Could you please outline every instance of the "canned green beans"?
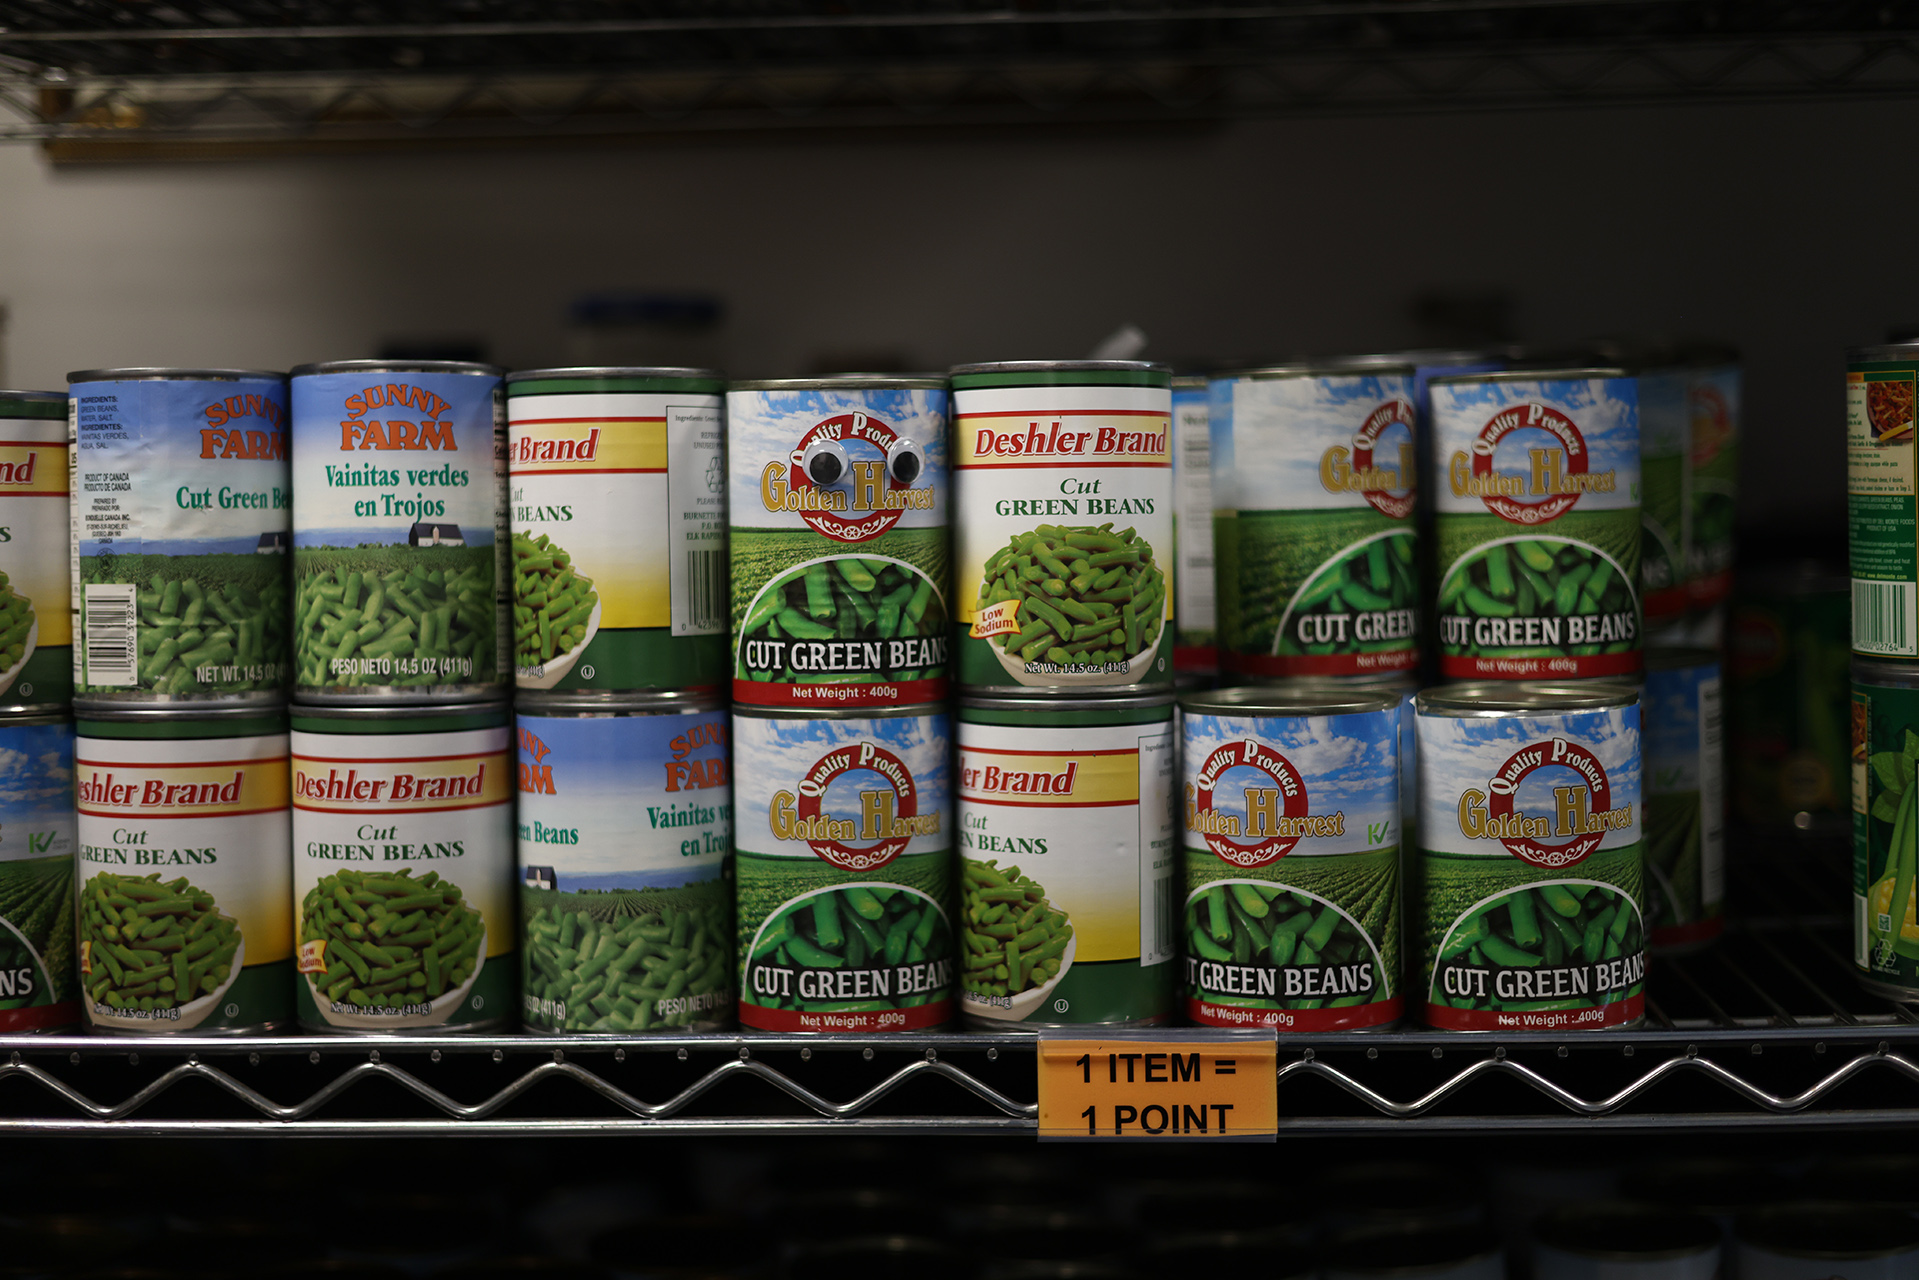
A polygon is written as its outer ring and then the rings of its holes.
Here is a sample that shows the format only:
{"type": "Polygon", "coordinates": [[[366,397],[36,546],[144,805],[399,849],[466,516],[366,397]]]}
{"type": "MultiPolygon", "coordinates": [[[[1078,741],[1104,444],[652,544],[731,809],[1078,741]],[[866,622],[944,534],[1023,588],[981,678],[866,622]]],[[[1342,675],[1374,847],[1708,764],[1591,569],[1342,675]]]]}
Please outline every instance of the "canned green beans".
{"type": "Polygon", "coordinates": [[[1175,668],[1182,673],[1212,674],[1217,671],[1215,582],[1209,393],[1208,379],[1196,376],[1175,376],[1171,386],[1175,520],[1176,602],[1175,668]]]}
{"type": "Polygon", "coordinates": [[[1852,650],[1864,656],[1919,658],[1919,525],[1916,521],[1919,488],[1919,342],[1854,349],[1848,352],[1847,393],[1848,485],[1848,535],[1852,583],[1852,650]]]}
{"type": "Polygon", "coordinates": [[[286,1024],[292,1012],[293,943],[285,908],[289,882],[288,741],[284,712],[239,706],[186,712],[113,706],[85,711],[76,724],[78,876],[75,901],[82,1011],[90,1030],[139,1033],[262,1031],[286,1024]]]}
{"type": "Polygon", "coordinates": [[[0,727],[0,841],[0,1032],[43,1031],[68,1026],[80,1020],[75,964],[74,914],[75,840],[73,804],[73,732],[63,716],[42,716],[12,718],[0,727]]]}
{"type": "Polygon", "coordinates": [[[503,702],[398,709],[303,705],[292,714],[293,872],[290,897],[297,944],[296,1010],[302,1028],[319,1031],[482,1030],[498,1026],[515,1011],[518,993],[509,715],[503,702]]]}
{"type": "Polygon", "coordinates": [[[1437,464],[1445,470],[1436,497],[1440,674],[1454,678],[1521,679],[1626,675],[1641,667],[1639,413],[1634,379],[1616,369],[1481,374],[1435,379],[1431,385],[1437,464]]]}
{"type": "Polygon", "coordinates": [[[1849,581],[1844,566],[1802,559],[1741,568],[1730,617],[1727,656],[1730,773],[1734,810],[1745,823],[1772,828],[1850,825],[1849,581]]]}
{"type": "Polygon", "coordinates": [[[58,392],[0,391],[0,532],[6,536],[0,544],[0,709],[28,714],[67,710],[72,694],[72,613],[67,603],[71,590],[68,453],[66,427],[68,396],[58,392]]]}
{"type": "Polygon", "coordinates": [[[1912,785],[1919,776],[1919,674],[1906,665],[1854,659],[1852,675],[1851,762],[1854,844],[1855,962],[1867,987],[1894,1000],[1919,1001],[1919,927],[1914,914],[1914,883],[1919,874],[1918,822],[1919,790],[1912,785]]]}
{"type": "Polygon", "coordinates": [[[1213,379],[1211,405],[1222,666],[1229,672],[1252,677],[1343,675],[1412,669],[1419,662],[1420,556],[1414,518],[1416,501],[1414,367],[1366,361],[1280,366],[1213,379]]]}
{"type": "Polygon", "coordinates": [[[524,690],[590,690],[602,695],[721,686],[726,681],[724,417],[720,374],[696,369],[588,368],[519,371],[506,377],[511,517],[513,657],[517,687],[524,690]]]}
{"type": "Polygon", "coordinates": [[[862,376],[734,383],[727,394],[733,694],[736,703],[767,706],[866,707],[931,702],[944,696],[949,673],[947,435],[949,397],[944,378],[862,376]]]}
{"type": "Polygon", "coordinates": [[[1683,950],[1707,943],[1723,931],[1725,835],[1724,740],[1720,665],[1715,653],[1702,649],[1649,649],[1644,694],[1647,901],[1652,924],[1651,941],[1656,950],[1683,950]]]}
{"type": "Polygon", "coordinates": [[[1636,376],[1641,430],[1641,586],[1644,617],[1649,628],[1681,619],[1689,607],[1689,579],[1694,558],[1693,539],[1692,370],[1669,365],[1656,365],[1641,369],[1636,376]]]}
{"type": "Polygon", "coordinates": [[[637,1032],[669,1028],[718,1029],[733,1022],[736,995],[729,854],[732,820],[728,718],[719,700],[686,695],[615,706],[591,694],[519,695],[516,722],[519,774],[518,835],[523,953],[522,1018],[529,1031],[637,1032]]]}
{"type": "Polygon", "coordinates": [[[1419,857],[1408,925],[1427,1023],[1450,1030],[1581,1029],[1635,1024],[1643,1016],[1646,957],[1640,696],[1631,685],[1483,682],[1423,691],[1416,700],[1420,789],[1419,857]]]}
{"type": "Polygon", "coordinates": [[[81,702],[276,703],[287,689],[287,545],[292,495],[287,448],[287,392],[282,374],[224,370],[112,369],[69,373],[70,494],[73,632],[72,679],[81,702]]]}
{"type": "Polygon", "coordinates": [[[1163,366],[1131,362],[1033,362],[959,366],[954,371],[957,593],[961,683],[988,691],[1014,687],[1061,693],[1171,687],[1174,644],[1161,641],[1172,626],[1174,598],[1170,372],[1163,366]]]}
{"type": "Polygon", "coordinates": [[[866,1032],[913,1030],[939,1025],[951,1017],[955,959],[952,892],[951,738],[945,710],[932,707],[901,708],[855,715],[735,707],[732,725],[737,784],[747,822],[736,835],[741,1025],[769,1031],[866,1032]]]}
{"type": "Polygon", "coordinates": [[[961,698],[958,712],[960,872],[965,888],[961,925],[961,1005],[968,1022],[980,1028],[1156,1024],[1173,1013],[1176,955],[1174,882],[1179,854],[1174,823],[1177,747],[1171,694],[1040,702],[1010,698],[961,698]]]}
{"type": "Polygon", "coordinates": [[[1737,352],[1730,350],[1704,350],[1691,353],[1691,560],[1688,576],[1688,600],[1694,609],[1710,608],[1728,599],[1732,589],[1735,524],[1744,377],[1737,352]]]}
{"type": "Polygon", "coordinates": [[[1185,1007],[1189,1020],[1208,1025],[1265,1026],[1300,1032],[1356,1029],[1390,1024],[1402,1013],[1400,930],[1401,912],[1400,697],[1396,694],[1315,687],[1239,688],[1184,695],[1179,713],[1183,800],[1185,1007]]]}
{"type": "Polygon", "coordinates": [[[510,661],[506,433],[499,368],[458,362],[342,361],[302,366],[291,371],[294,459],[292,643],[296,694],[302,701],[365,705],[481,698],[499,694],[510,661]]]}

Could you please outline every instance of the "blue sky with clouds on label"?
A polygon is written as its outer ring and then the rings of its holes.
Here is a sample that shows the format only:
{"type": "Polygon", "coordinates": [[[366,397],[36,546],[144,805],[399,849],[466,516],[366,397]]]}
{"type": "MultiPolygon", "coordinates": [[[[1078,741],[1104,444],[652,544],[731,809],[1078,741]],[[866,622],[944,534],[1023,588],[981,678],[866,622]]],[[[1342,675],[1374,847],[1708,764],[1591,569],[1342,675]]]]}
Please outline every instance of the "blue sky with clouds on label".
{"type": "MultiPolygon", "coordinates": [[[[1347,853],[1381,847],[1399,840],[1398,761],[1398,708],[1375,713],[1326,716],[1252,717],[1206,715],[1183,712],[1183,798],[1212,753],[1229,743],[1253,740],[1289,759],[1305,780],[1310,814],[1345,813],[1345,836],[1304,839],[1288,856],[1347,853]],[[1387,838],[1374,844],[1367,840],[1367,827],[1391,824],[1387,838]]],[[[1246,819],[1245,788],[1276,785],[1264,771],[1237,765],[1223,774],[1215,787],[1215,811],[1246,819]]],[[[1187,830],[1183,838],[1188,847],[1204,848],[1202,835],[1187,830]]],[[[1186,801],[1181,800],[1182,828],[1186,801]]]]}
{"type": "MultiPolygon", "coordinates": [[[[1412,376],[1343,375],[1221,379],[1212,382],[1210,401],[1214,508],[1238,510],[1296,510],[1356,508],[1367,505],[1360,493],[1328,491],[1320,480],[1321,458],[1330,446],[1352,447],[1354,435],[1377,406],[1391,399],[1413,400],[1412,376]]],[[[1375,465],[1398,465],[1401,443],[1411,443],[1411,427],[1394,426],[1384,431],[1375,447],[1375,465]]]]}
{"type": "MultiPolygon", "coordinates": [[[[738,715],[733,718],[735,786],[741,818],[737,841],[740,848],[755,853],[813,857],[802,841],[776,841],[770,836],[769,808],[778,791],[798,792],[799,784],[815,764],[837,748],[856,753],[860,742],[870,742],[899,757],[917,786],[916,813],[924,814],[936,808],[947,814],[938,833],[914,836],[906,853],[931,853],[951,848],[951,741],[948,715],[942,714],[845,720],[768,718],[738,715]]],[[[838,774],[829,786],[820,811],[836,818],[858,820],[861,813],[860,792],[891,786],[878,772],[854,767],[838,774]]],[[[854,848],[874,842],[847,841],[854,848]]]]}
{"type": "MultiPolygon", "coordinates": [[[[1464,452],[1470,462],[1472,445],[1492,419],[1511,406],[1538,403],[1561,412],[1576,424],[1589,452],[1588,473],[1615,471],[1615,490],[1582,494],[1574,510],[1615,509],[1639,505],[1640,420],[1635,379],[1613,378],[1438,382],[1431,386],[1435,436],[1434,502],[1439,512],[1486,512],[1481,497],[1454,495],[1447,479],[1453,455],[1464,452]]],[[[1560,448],[1557,436],[1539,428],[1520,428],[1505,435],[1499,442],[1494,465],[1501,474],[1531,478],[1531,449],[1560,448]]]]}
{"type": "MultiPolygon", "coordinates": [[[[797,514],[768,513],[761,498],[761,476],[769,461],[789,461],[800,440],[819,422],[844,414],[864,411],[923,448],[926,467],[912,487],[934,486],[938,492],[932,509],[906,509],[895,527],[940,527],[948,521],[948,394],[944,390],[896,390],[733,391],[727,394],[730,522],[744,528],[805,527],[797,514]]],[[[883,452],[864,441],[845,441],[850,462],[882,460],[883,452]]],[[[846,490],[851,498],[850,476],[834,487],[846,490]]]]}

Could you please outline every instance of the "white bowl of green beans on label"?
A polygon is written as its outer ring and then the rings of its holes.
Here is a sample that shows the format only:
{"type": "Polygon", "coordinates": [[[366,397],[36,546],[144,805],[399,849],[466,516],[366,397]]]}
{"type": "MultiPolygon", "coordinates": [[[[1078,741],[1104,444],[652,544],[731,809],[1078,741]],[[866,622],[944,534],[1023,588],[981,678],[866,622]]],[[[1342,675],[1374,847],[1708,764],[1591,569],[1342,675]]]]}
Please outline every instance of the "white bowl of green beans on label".
{"type": "Polygon", "coordinates": [[[0,673],[0,694],[5,693],[12,685],[37,648],[38,624],[37,617],[30,625],[23,642],[23,651],[19,659],[0,673]]]}
{"type": "Polygon", "coordinates": [[[337,1009],[315,986],[315,974],[303,975],[319,1015],[331,1026],[358,1030],[389,1031],[445,1024],[467,998],[486,962],[487,952],[487,935],[483,924],[475,953],[473,972],[456,988],[450,989],[431,1001],[425,1014],[390,1011],[352,1011],[352,1005],[337,1009]]]}
{"type": "Polygon", "coordinates": [[[91,1021],[97,1027],[134,1032],[157,1031],[172,1033],[195,1029],[221,1006],[227,992],[244,967],[245,939],[240,935],[225,979],[209,994],[191,1001],[175,1010],[157,1016],[150,1013],[143,1016],[133,1011],[117,1010],[98,1002],[92,1002],[91,1021]]]}
{"type": "Polygon", "coordinates": [[[602,602],[596,600],[586,621],[583,638],[572,648],[537,666],[524,666],[516,668],[516,686],[522,689],[548,690],[554,688],[573,668],[581,655],[597,634],[602,612],[602,602]]]}
{"type": "MultiPolygon", "coordinates": [[[[1103,687],[1138,683],[1145,679],[1158,650],[1160,639],[1156,638],[1152,645],[1130,659],[1123,672],[1101,670],[1079,673],[1059,671],[1052,673],[1027,671],[1025,662],[1017,653],[1011,654],[994,643],[992,650],[1002,666],[1018,684],[1028,687],[1103,687]]],[[[1166,628],[1161,628],[1160,637],[1166,635],[1166,628]]]]}
{"type": "Polygon", "coordinates": [[[968,1013],[977,1017],[1009,1021],[1023,1021],[1043,1009],[1049,1003],[1053,991],[1072,966],[1076,953],[1077,937],[1076,933],[1068,939],[1064,952],[1060,955],[1060,970],[1043,984],[1013,995],[1007,1004],[996,1003],[992,998],[976,996],[962,991],[962,1004],[968,1013]]]}

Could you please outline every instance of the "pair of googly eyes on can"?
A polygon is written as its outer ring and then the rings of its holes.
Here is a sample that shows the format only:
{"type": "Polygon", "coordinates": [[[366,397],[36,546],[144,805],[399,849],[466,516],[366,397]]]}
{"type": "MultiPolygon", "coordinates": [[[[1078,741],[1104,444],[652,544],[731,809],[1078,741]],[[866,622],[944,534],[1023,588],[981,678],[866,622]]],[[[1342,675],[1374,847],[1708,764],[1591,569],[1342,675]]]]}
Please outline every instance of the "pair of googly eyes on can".
{"type": "MultiPolygon", "coordinates": [[[[836,484],[851,472],[851,462],[843,444],[836,440],[818,439],[807,445],[801,456],[801,468],[816,486],[826,487],[836,484]]],[[[925,469],[924,449],[912,440],[903,437],[895,440],[886,452],[885,465],[888,476],[897,484],[910,486],[925,469]]]]}

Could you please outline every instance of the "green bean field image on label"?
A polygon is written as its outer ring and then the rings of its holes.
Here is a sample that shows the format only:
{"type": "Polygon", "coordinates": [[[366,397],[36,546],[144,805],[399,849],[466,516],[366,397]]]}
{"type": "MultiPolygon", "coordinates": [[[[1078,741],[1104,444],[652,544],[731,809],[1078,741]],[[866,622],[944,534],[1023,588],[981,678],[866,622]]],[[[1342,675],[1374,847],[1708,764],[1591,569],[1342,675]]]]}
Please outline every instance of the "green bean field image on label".
{"type": "Polygon", "coordinates": [[[22,724],[0,731],[0,1033],[46,1030],[74,1024],[79,1016],[75,960],[75,828],[72,779],[73,733],[67,723],[22,724]]]}
{"type": "Polygon", "coordinates": [[[1735,363],[1696,369],[1691,387],[1691,558],[1687,582],[1689,602],[1694,609],[1711,607],[1730,597],[1732,585],[1743,391],[1743,370],[1735,363]]]}
{"type": "Polygon", "coordinates": [[[1919,923],[1915,923],[1915,880],[1919,880],[1919,819],[1919,786],[1919,690],[1877,681],[1863,675],[1854,677],[1852,701],[1852,780],[1854,840],[1855,963],[1870,980],[1904,991],[1919,990],[1919,923]]]}
{"type": "Polygon", "coordinates": [[[1648,668],[1645,687],[1646,859],[1653,944],[1660,947],[1681,946],[1710,939],[1721,933],[1725,880],[1725,769],[1721,681],[1718,663],[1707,660],[1696,665],[1648,668]]]}

